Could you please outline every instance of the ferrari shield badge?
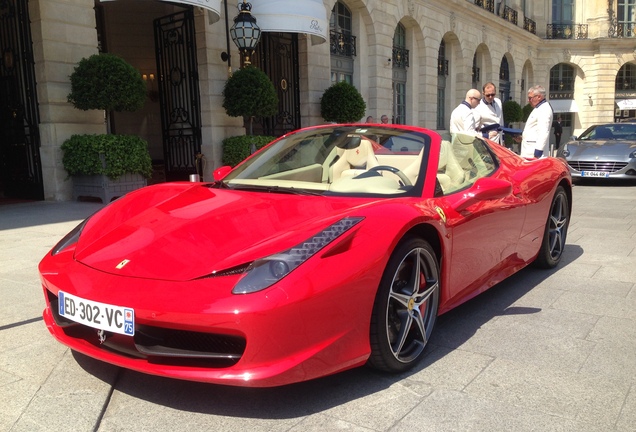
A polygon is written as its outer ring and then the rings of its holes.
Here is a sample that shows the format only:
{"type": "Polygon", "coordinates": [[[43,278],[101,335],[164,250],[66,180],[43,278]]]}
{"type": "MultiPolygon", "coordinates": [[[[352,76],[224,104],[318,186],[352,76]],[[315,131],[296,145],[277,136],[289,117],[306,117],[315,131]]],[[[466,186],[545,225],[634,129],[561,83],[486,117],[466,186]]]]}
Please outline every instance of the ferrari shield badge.
{"type": "Polygon", "coordinates": [[[446,223],[446,216],[443,209],[441,207],[437,206],[435,208],[440,217],[440,218],[442,221],[442,222],[446,223]]]}

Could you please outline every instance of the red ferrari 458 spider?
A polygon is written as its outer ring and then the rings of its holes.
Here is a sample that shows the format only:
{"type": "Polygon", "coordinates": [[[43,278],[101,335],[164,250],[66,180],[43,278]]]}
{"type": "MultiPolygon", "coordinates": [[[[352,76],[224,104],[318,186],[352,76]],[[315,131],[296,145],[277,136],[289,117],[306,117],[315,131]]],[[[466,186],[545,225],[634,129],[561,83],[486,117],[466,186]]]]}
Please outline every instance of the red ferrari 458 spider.
{"type": "Polygon", "coordinates": [[[366,364],[383,371],[403,372],[421,361],[437,317],[532,263],[549,269],[560,263],[571,213],[571,180],[567,166],[559,159],[524,160],[506,148],[472,135],[457,134],[444,139],[435,131],[409,126],[345,124],[305,128],[281,137],[234,168],[218,168],[213,182],[178,182],[144,187],[111,203],[81,223],[47,254],[39,266],[46,304],[44,319],[53,336],[71,349],[124,368],[173,378],[241,386],[276,386],[315,378],[366,364]]]}

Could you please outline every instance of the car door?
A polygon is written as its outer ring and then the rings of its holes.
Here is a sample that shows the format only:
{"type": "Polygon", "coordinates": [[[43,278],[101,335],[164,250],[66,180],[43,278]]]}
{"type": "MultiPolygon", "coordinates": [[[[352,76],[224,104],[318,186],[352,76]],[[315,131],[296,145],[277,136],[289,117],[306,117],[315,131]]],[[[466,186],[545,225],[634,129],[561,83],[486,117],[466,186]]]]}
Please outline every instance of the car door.
{"type": "Polygon", "coordinates": [[[516,252],[521,231],[526,215],[526,203],[523,198],[514,193],[515,186],[507,171],[500,165],[495,156],[483,141],[474,137],[462,141],[454,139],[452,144],[455,156],[467,175],[465,181],[456,191],[450,190],[445,191],[445,196],[440,202],[445,202],[444,206],[448,216],[446,224],[450,234],[452,247],[450,258],[446,261],[450,266],[447,283],[448,293],[451,299],[460,300],[465,297],[475,295],[498,282],[508,275],[510,267],[520,265],[516,252]],[[457,204],[472,192],[471,186],[482,178],[499,180],[501,184],[510,183],[510,193],[501,198],[495,199],[481,200],[460,211],[456,211],[457,204]]]}

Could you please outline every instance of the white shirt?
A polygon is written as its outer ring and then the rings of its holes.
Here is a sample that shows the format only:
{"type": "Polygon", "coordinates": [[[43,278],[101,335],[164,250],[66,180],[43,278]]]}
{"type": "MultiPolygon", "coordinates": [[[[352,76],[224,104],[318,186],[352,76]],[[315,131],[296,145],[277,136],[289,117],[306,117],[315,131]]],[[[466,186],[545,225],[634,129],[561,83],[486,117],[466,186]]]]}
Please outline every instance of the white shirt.
{"type": "Polygon", "coordinates": [[[553,120],[553,112],[551,107],[547,100],[542,100],[533,110],[527,120],[523,131],[521,147],[521,156],[527,158],[533,158],[535,149],[543,151],[543,156],[549,156],[549,138],[553,120]]]}
{"type": "MultiPolygon", "coordinates": [[[[483,98],[475,109],[475,114],[478,121],[478,129],[484,126],[490,126],[488,125],[499,124],[502,128],[504,125],[504,120],[501,99],[494,97],[492,104],[486,102],[483,98]]],[[[490,138],[494,141],[501,144],[501,134],[499,131],[496,137],[490,138]]]]}
{"type": "Polygon", "coordinates": [[[452,111],[450,121],[450,125],[449,129],[450,133],[464,132],[477,132],[477,119],[474,114],[474,111],[470,105],[464,100],[459,106],[452,111]]]}

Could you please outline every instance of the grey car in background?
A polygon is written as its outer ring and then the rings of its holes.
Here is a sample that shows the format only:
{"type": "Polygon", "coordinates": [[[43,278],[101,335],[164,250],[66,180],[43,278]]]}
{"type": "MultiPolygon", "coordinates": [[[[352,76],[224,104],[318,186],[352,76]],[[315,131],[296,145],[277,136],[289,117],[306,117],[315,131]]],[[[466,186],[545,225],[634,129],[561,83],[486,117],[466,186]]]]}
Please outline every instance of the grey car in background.
{"type": "Polygon", "coordinates": [[[558,149],[557,156],[566,160],[573,178],[594,178],[631,179],[636,180],[636,123],[609,123],[591,126],[578,137],[573,136],[570,140],[558,149]]]}

